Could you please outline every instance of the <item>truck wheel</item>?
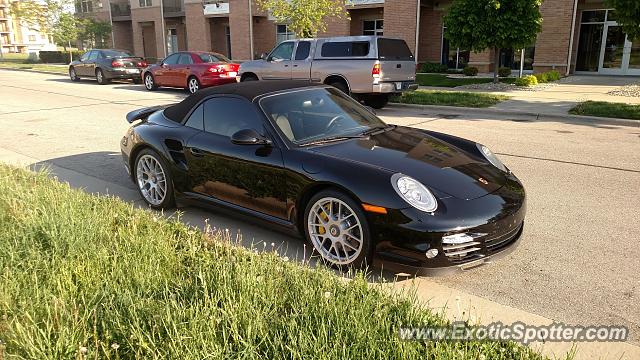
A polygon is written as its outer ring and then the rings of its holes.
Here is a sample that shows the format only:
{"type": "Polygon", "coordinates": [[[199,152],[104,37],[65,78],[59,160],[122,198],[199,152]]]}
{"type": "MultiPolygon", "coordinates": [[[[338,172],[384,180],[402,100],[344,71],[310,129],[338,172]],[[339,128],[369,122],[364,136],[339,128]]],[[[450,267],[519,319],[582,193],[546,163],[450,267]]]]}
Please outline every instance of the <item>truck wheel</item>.
{"type": "Polygon", "coordinates": [[[375,109],[380,109],[384,107],[388,104],[390,95],[386,94],[377,94],[373,95],[369,95],[365,97],[365,104],[375,109]]]}
{"type": "Polygon", "coordinates": [[[330,82],[327,84],[336,88],[346,94],[349,95],[349,91],[348,86],[344,81],[335,80],[335,81],[330,82]]]}

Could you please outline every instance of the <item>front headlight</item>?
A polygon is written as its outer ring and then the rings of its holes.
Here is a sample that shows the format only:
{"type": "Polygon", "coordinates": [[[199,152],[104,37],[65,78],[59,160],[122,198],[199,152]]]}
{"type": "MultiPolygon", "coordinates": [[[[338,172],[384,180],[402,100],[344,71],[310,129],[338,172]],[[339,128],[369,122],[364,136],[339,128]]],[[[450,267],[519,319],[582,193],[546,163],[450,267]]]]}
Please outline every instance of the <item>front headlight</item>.
{"type": "Polygon", "coordinates": [[[490,149],[485,146],[481,144],[476,144],[478,148],[480,151],[489,162],[497,168],[505,172],[510,172],[507,168],[490,149]]]}
{"type": "Polygon", "coordinates": [[[435,197],[425,186],[416,180],[408,176],[398,173],[391,177],[392,186],[401,198],[414,207],[425,212],[434,212],[437,208],[438,205],[435,197]]]}

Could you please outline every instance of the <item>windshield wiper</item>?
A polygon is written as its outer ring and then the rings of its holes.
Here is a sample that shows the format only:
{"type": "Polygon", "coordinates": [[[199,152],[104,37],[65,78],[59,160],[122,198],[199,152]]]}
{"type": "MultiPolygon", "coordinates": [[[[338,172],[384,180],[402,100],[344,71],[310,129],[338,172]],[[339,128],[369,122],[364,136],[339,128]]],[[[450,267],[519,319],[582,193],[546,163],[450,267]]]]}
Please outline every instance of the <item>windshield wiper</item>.
{"type": "Polygon", "coordinates": [[[328,143],[333,142],[351,139],[357,139],[368,138],[368,136],[364,135],[338,135],[340,136],[336,136],[328,137],[317,140],[302,144],[299,146],[309,146],[328,143]]]}
{"type": "Polygon", "coordinates": [[[361,135],[366,136],[376,135],[385,132],[389,131],[396,128],[398,126],[396,125],[387,125],[383,126],[377,126],[367,130],[362,133],[361,135]]]}

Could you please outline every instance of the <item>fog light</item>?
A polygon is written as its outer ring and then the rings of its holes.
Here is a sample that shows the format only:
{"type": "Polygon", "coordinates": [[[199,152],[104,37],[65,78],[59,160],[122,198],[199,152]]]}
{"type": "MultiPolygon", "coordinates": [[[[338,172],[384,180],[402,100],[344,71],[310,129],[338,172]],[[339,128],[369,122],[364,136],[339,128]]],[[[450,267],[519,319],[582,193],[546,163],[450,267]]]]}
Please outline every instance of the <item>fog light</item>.
{"type": "Polygon", "coordinates": [[[432,259],[436,257],[438,254],[438,250],[436,249],[429,249],[425,254],[428,259],[432,259]]]}

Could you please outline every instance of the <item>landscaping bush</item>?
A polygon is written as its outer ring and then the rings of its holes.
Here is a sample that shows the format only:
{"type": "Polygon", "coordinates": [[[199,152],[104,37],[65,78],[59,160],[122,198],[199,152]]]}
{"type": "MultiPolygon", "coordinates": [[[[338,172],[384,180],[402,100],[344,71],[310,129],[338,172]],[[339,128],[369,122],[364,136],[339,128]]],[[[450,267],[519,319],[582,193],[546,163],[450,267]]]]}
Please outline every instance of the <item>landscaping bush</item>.
{"type": "Polygon", "coordinates": [[[552,71],[547,72],[547,79],[549,82],[556,81],[557,81],[561,79],[561,74],[556,70],[550,70],[552,71]]]}
{"type": "Polygon", "coordinates": [[[498,74],[499,76],[504,78],[505,77],[510,77],[511,75],[511,69],[507,67],[500,67],[498,70],[498,74]]]}
{"type": "Polygon", "coordinates": [[[545,72],[541,73],[537,73],[532,76],[535,76],[536,78],[538,83],[546,83],[549,81],[548,78],[548,74],[545,72]]]}
{"type": "MultiPolygon", "coordinates": [[[[40,51],[39,54],[40,61],[43,63],[65,63],[65,64],[69,63],[69,52],[61,51],[40,51]]],[[[80,58],[85,51],[72,51],[73,59],[76,60],[80,58]]]]}
{"type": "Polygon", "coordinates": [[[420,72],[425,73],[447,73],[448,69],[448,65],[438,63],[434,63],[430,62],[432,63],[426,63],[422,64],[420,68],[420,72]]]}
{"type": "Polygon", "coordinates": [[[49,178],[43,173],[37,174],[0,164],[0,306],[0,358],[35,359],[300,359],[319,358],[325,359],[544,359],[540,354],[529,348],[510,342],[480,341],[403,341],[398,335],[399,326],[443,326],[447,321],[425,308],[416,306],[412,299],[384,292],[381,286],[369,284],[363,273],[357,274],[349,281],[320,266],[314,269],[284,260],[275,253],[276,247],[258,245],[259,253],[234,245],[228,231],[203,233],[176,220],[165,220],[159,213],[139,209],[114,197],[92,196],[49,178]]]}
{"type": "Polygon", "coordinates": [[[475,67],[468,66],[463,69],[464,76],[477,76],[478,72],[478,69],[475,67]]]}
{"type": "Polygon", "coordinates": [[[521,87],[528,86],[533,86],[538,84],[538,81],[536,76],[530,75],[526,75],[522,77],[517,79],[516,78],[515,85],[518,86],[523,86],[521,87]]]}

